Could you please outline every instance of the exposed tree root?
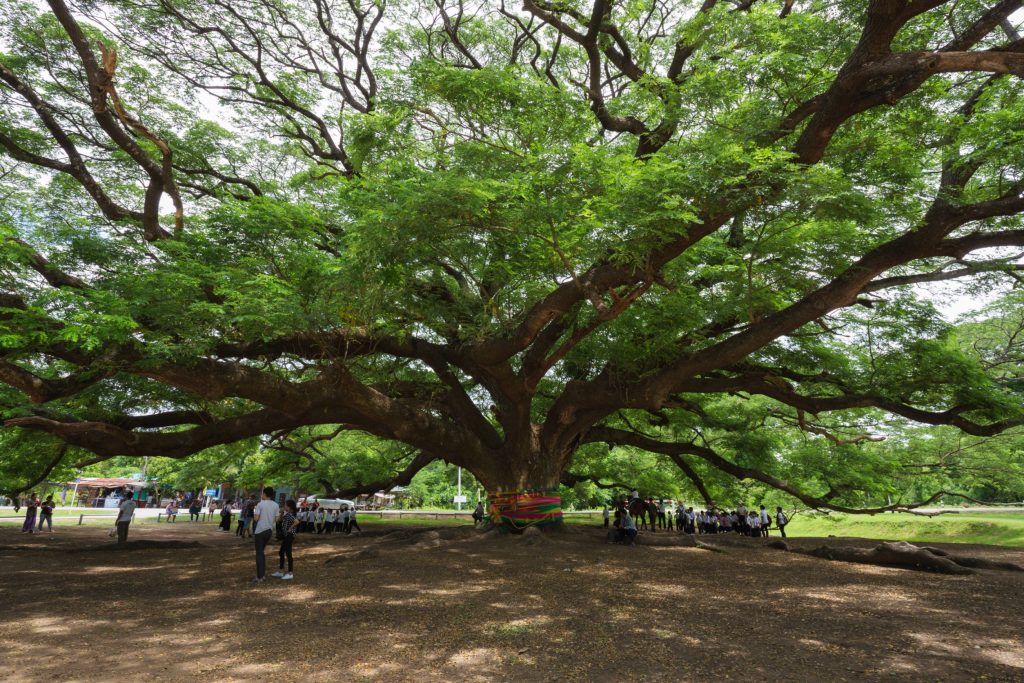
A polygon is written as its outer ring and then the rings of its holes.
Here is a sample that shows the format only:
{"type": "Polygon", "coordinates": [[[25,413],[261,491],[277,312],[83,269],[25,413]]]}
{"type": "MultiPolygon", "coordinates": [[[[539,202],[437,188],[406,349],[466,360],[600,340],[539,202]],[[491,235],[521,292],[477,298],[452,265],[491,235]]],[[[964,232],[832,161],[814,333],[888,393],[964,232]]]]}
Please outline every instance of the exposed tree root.
{"type": "Polygon", "coordinates": [[[178,549],[204,547],[202,543],[195,541],[187,541],[169,540],[165,541],[151,540],[132,540],[122,544],[112,543],[88,547],[78,548],[70,548],[64,552],[72,553],[102,551],[118,551],[152,549],[154,550],[165,549],[178,549]]]}
{"type": "Polygon", "coordinates": [[[1010,571],[1024,571],[1024,567],[1008,562],[997,562],[970,556],[954,555],[940,549],[929,547],[919,547],[906,542],[884,542],[872,548],[840,547],[823,545],[813,549],[805,549],[794,547],[782,540],[775,540],[765,545],[772,548],[809,555],[830,560],[914,569],[956,575],[966,575],[975,573],[975,569],[988,569],[1010,571]]]}

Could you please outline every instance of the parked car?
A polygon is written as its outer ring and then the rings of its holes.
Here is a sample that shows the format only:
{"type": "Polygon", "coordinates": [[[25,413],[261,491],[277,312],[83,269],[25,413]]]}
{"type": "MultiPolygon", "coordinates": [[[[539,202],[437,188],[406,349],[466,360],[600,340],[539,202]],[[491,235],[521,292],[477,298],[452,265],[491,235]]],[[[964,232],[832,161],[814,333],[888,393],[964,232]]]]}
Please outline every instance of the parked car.
{"type": "Polygon", "coordinates": [[[355,507],[354,501],[346,499],[320,497],[316,495],[306,496],[304,503],[311,505],[317,502],[321,508],[328,509],[339,509],[343,506],[348,506],[350,509],[355,507]]]}

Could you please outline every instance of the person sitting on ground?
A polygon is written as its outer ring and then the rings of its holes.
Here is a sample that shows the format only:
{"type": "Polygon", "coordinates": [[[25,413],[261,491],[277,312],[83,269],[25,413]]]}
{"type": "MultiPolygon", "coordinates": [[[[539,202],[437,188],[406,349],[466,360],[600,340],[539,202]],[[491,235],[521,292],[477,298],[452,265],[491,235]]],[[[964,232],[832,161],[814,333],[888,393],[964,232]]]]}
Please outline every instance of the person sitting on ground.
{"type": "Polygon", "coordinates": [[[629,513],[628,509],[624,509],[620,522],[617,541],[621,543],[627,543],[634,546],[638,532],[635,522],[629,513]]]}

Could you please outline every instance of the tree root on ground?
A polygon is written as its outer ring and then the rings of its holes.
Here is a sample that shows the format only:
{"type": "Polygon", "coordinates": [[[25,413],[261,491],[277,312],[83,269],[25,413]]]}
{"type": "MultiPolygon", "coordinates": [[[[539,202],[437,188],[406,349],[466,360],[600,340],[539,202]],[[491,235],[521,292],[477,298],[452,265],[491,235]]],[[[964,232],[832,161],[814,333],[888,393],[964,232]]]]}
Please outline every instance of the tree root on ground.
{"type": "Polygon", "coordinates": [[[928,547],[919,547],[906,542],[884,542],[872,548],[840,547],[823,545],[813,549],[804,549],[793,547],[781,539],[768,543],[767,547],[803,554],[830,560],[913,569],[955,575],[967,575],[976,573],[974,569],[992,569],[1010,571],[1024,571],[1024,567],[1008,562],[997,562],[969,556],[954,555],[940,549],[928,547]]]}
{"type": "Polygon", "coordinates": [[[154,550],[165,549],[179,549],[205,547],[202,543],[195,541],[190,541],[168,540],[164,541],[154,540],[131,540],[121,544],[115,543],[86,547],[69,548],[64,552],[71,553],[102,551],[111,551],[134,550],[150,549],[154,550]]]}

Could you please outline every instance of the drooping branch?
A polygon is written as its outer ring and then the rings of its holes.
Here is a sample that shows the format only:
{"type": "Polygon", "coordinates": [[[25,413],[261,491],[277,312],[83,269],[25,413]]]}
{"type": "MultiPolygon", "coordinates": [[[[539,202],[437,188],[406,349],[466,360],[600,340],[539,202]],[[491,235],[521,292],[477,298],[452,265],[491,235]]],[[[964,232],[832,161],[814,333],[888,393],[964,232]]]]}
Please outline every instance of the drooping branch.
{"type": "Polygon", "coordinates": [[[69,447],[68,443],[61,443],[58,447],[54,458],[46,464],[36,477],[28,481],[25,485],[5,491],[4,493],[9,497],[14,498],[24,492],[32,489],[45,481],[50,474],[63,460],[69,447]]]}
{"type": "Polygon", "coordinates": [[[421,450],[411,462],[400,472],[393,477],[366,483],[359,483],[344,489],[337,489],[329,493],[332,497],[349,498],[362,494],[369,494],[384,490],[389,490],[397,486],[408,486],[416,474],[425,467],[439,458],[425,451],[421,450]]]}
{"type": "Polygon", "coordinates": [[[664,442],[626,430],[604,427],[591,429],[584,438],[585,443],[602,442],[610,446],[623,445],[670,456],[691,455],[701,458],[719,470],[739,479],[753,479],[791,495],[812,509],[823,509],[852,514],[874,514],[893,511],[911,512],[947,496],[969,497],[962,494],[945,491],[938,491],[924,500],[912,503],[900,503],[868,508],[853,508],[832,502],[841,494],[854,488],[848,485],[833,485],[828,492],[820,495],[808,494],[790,483],[755,468],[741,466],[731,462],[709,447],[690,442],[664,442]]]}

